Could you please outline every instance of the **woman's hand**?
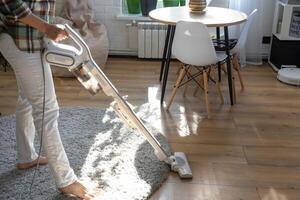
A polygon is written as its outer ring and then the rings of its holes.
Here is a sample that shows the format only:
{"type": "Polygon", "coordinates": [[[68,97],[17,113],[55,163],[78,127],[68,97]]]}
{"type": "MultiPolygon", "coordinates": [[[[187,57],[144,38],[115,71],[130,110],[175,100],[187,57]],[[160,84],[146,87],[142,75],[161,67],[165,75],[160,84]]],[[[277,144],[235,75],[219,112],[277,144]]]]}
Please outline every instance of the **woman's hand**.
{"type": "Polygon", "coordinates": [[[66,30],[65,31],[63,26],[62,26],[50,24],[47,24],[45,28],[45,31],[44,32],[46,36],[47,37],[55,41],[59,41],[67,39],[69,36],[68,32],[66,30]]]}

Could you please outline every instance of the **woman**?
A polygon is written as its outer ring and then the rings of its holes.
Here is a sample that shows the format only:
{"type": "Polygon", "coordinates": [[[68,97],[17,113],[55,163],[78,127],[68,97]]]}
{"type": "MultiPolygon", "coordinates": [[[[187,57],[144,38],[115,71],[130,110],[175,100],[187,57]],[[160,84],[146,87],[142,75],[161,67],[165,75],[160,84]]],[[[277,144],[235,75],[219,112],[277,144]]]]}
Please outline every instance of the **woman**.
{"type": "Polygon", "coordinates": [[[59,112],[50,66],[41,60],[41,51],[43,47],[42,38],[45,36],[53,40],[58,41],[68,38],[68,33],[64,30],[54,25],[50,24],[54,14],[55,0],[0,0],[0,18],[3,24],[3,31],[0,35],[0,51],[13,68],[17,79],[19,94],[16,112],[16,133],[17,143],[18,169],[27,169],[36,166],[38,162],[38,156],[33,145],[35,130],[41,137],[42,123],[43,120],[43,147],[47,157],[40,157],[39,162],[42,165],[49,163],[50,168],[54,176],[58,188],[62,193],[79,197],[83,199],[92,199],[93,195],[89,193],[83,184],[79,182],[71,167],[61,142],[57,124],[57,120],[59,112]],[[44,85],[45,87],[45,107],[43,106],[44,96],[44,85]],[[42,118],[43,108],[45,108],[44,121],[42,118]]]}

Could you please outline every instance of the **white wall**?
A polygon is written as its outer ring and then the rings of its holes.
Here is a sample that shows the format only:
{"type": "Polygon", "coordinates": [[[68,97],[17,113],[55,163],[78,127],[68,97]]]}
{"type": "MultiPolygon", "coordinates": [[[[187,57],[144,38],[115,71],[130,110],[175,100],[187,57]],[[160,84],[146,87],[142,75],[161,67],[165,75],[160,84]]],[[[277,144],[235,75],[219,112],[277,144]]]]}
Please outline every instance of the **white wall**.
{"type": "Polygon", "coordinates": [[[108,35],[110,43],[110,51],[111,53],[126,52],[131,52],[131,51],[128,47],[128,30],[126,26],[126,24],[131,23],[131,21],[124,21],[118,20],[117,21],[116,16],[122,12],[122,0],[94,0],[95,8],[95,15],[96,21],[100,22],[105,24],[108,31],[108,35]]]}
{"type": "Polygon", "coordinates": [[[263,32],[266,35],[271,35],[272,31],[273,20],[275,8],[275,4],[276,0],[263,0],[263,23],[265,26],[263,32]]]}
{"type": "MultiPolygon", "coordinates": [[[[266,36],[271,36],[272,34],[272,28],[274,15],[275,5],[276,0],[262,0],[263,2],[263,19],[262,17],[264,27],[263,30],[263,35],[266,36]]],[[[270,45],[263,45],[262,53],[265,54],[269,54],[270,50],[270,45]]]]}
{"type": "MultiPolygon", "coordinates": [[[[110,52],[113,53],[132,53],[132,52],[128,47],[128,31],[126,25],[127,24],[132,22],[130,21],[121,21],[116,19],[116,15],[121,14],[122,6],[122,0],[92,0],[94,4],[95,19],[97,22],[105,24],[108,31],[108,35],[110,43],[110,52]]],[[[61,8],[63,4],[64,0],[57,0],[56,3],[56,7],[57,15],[61,10],[61,8]]]]}

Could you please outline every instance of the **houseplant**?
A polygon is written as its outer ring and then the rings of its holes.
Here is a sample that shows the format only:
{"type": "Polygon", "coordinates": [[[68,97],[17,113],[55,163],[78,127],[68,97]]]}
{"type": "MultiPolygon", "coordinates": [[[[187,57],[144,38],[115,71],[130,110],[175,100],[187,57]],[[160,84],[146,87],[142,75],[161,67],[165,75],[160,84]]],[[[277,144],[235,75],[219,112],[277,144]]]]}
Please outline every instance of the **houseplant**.
{"type": "Polygon", "coordinates": [[[186,0],[180,0],[180,6],[185,6],[186,4],[186,0]]]}
{"type": "Polygon", "coordinates": [[[163,0],[163,6],[166,7],[174,7],[179,6],[179,0],[163,0]]]}
{"type": "Polygon", "coordinates": [[[141,5],[142,15],[144,16],[148,16],[150,11],[154,10],[156,8],[157,4],[157,0],[139,0],[141,1],[141,5]]]}
{"type": "Polygon", "coordinates": [[[126,0],[127,4],[128,12],[130,14],[139,14],[141,12],[140,1],[141,0],[126,0]]]}

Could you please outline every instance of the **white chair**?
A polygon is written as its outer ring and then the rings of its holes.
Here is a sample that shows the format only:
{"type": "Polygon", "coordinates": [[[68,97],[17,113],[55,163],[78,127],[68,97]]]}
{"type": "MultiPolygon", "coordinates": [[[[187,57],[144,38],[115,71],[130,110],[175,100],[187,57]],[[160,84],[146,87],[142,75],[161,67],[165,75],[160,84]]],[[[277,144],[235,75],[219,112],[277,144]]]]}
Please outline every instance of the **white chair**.
{"type": "MultiPolygon", "coordinates": [[[[238,57],[238,52],[239,54],[240,50],[245,48],[247,40],[249,29],[252,23],[257,12],[257,9],[256,9],[252,11],[252,12],[248,17],[248,19],[241,31],[239,38],[237,41],[237,42],[230,51],[230,53],[232,57],[232,61],[233,67],[237,72],[241,86],[241,89],[243,92],[244,88],[244,82],[242,77],[240,68],[241,68],[238,57]]],[[[221,51],[225,51],[224,41],[221,41],[221,47],[217,47],[217,52],[219,48],[221,51]]]]}
{"type": "MultiPolygon", "coordinates": [[[[173,43],[172,52],[173,56],[179,60],[182,64],[182,66],[172,93],[167,104],[167,109],[168,111],[177,92],[178,88],[184,84],[183,81],[186,77],[185,83],[186,83],[192,80],[202,87],[202,83],[195,78],[198,76],[201,78],[201,74],[203,77],[203,88],[205,92],[205,99],[206,111],[209,119],[210,115],[210,110],[208,94],[208,82],[211,73],[214,79],[216,80],[215,70],[217,62],[223,62],[228,56],[223,52],[217,53],[215,50],[206,25],[199,22],[191,22],[179,21],[176,26],[176,29],[173,43]],[[192,74],[192,68],[195,68],[196,73],[192,74]]],[[[223,103],[223,97],[220,88],[219,81],[213,81],[216,83],[216,88],[222,103],[223,103]]]]}

